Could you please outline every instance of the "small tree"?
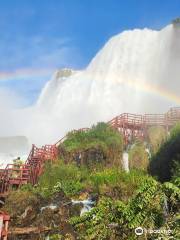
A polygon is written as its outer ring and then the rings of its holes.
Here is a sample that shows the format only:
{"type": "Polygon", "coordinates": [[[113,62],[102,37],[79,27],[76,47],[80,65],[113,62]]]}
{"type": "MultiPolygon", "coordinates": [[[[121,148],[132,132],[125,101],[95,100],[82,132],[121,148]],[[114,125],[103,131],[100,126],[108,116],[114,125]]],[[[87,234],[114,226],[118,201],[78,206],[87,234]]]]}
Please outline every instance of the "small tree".
{"type": "Polygon", "coordinates": [[[167,138],[166,130],[162,127],[160,127],[154,126],[156,127],[152,127],[148,129],[148,140],[151,147],[152,154],[156,154],[160,148],[163,143],[164,143],[167,138]]]}
{"type": "Polygon", "coordinates": [[[144,145],[142,145],[144,144],[139,142],[137,143],[130,149],[129,154],[129,165],[130,169],[134,169],[133,168],[145,170],[147,169],[149,161],[148,158],[148,153],[147,153],[144,145]]]}
{"type": "Polygon", "coordinates": [[[80,131],[72,132],[68,134],[66,139],[60,147],[63,148],[66,153],[64,157],[65,161],[67,157],[72,156],[73,160],[77,161],[74,156],[81,156],[81,163],[88,165],[99,163],[103,163],[107,165],[114,165],[119,166],[121,163],[122,154],[123,150],[123,140],[122,136],[119,132],[108,125],[108,124],[101,122],[96,125],[92,126],[92,128],[87,131],[80,131]]]}
{"type": "Polygon", "coordinates": [[[159,180],[163,182],[165,181],[169,181],[172,177],[173,175],[172,170],[174,166],[174,161],[179,161],[180,159],[180,123],[177,123],[175,127],[171,130],[170,135],[170,136],[166,142],[162,145],[158,152],[154,155],[150,165],[150,170],[151,174],[158,176],[159,180]]]}

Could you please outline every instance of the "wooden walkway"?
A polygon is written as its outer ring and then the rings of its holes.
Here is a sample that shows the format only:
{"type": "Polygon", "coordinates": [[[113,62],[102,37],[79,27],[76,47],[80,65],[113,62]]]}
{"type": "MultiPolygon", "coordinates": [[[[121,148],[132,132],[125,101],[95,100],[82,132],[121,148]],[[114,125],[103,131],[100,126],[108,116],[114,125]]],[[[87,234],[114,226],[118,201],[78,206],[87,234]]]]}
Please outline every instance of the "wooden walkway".
{"type": "MultiPolygon", "coordinates": [[[[33,145],[25,164],[8,164],[5,169],[0,169],[0,198],[5,197],[12,188],[16,189],[20,186],[27,184],[31,184],[34,185],[38,183],[39,176],[42,174],[44,167],[45,161],[54,161],[58,156],[58,146],[67,138],[65,136],[55,144],[51,145],[46,145],[40,148],[33,145]]],[[[125,146],[134,139],[145,139],[147,132],[148,128],[155,126],[163,126],[168,132],[180,119],[180,107],[175,108],[171,108],[167,113],[163,114],[146,114],[142,115],[138,114],[123,113],[109,121],[108,124],[119,132],[123,135],[125,146]]],[[[10,218],[8,214],[0,212],[0,239],[7,240],[8,223],[10,218]]],[[[83,128],[75,131],[88,131],[90,128],[83,128]]]]}

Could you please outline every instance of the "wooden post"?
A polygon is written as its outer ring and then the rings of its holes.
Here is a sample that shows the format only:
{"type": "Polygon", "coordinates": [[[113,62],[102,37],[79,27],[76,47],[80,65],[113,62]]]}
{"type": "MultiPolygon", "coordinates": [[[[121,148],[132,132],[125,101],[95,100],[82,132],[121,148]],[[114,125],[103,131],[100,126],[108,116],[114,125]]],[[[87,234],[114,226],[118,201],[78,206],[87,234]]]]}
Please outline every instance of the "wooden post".
{"type": "Polygon", "coordinates": [[[7,213],[0,211],[0,240],[7,240],[8,232],[8,226],[10,219],[10,217],[7,213]]]}
{"type": "Polygon", "coordinates": [[[3,216],[4,215],[0,214],[0,239],[2,239],[1,236],[2,236],[3,224],[3,216]]]}
{"type": "Polygon", "coordinates": [[[9,215],[5,215],[4,222],[4,228],[5,234],[3,240],[7,240],[8,234],[8,227],[10,218],[9,215]]]}

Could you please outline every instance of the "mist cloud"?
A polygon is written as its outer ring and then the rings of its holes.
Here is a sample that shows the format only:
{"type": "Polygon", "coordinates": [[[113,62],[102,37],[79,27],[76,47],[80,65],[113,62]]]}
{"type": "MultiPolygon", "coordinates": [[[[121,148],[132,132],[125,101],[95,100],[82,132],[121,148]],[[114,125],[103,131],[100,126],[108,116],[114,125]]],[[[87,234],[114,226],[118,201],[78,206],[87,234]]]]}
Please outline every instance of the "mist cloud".
{"type": "MultiPolygon", "coordinates": [[[[92,124],[98,121],[107,121],[119,114],[123,112],[142,113],[164,113],[171,107],[180,103],[180,93],[179,95],[180,83],[179,79],[180,73],[180,29],[170,25],[160,31],[155,31],[147,29],[141,30],[126,31],[110,39],[102,49],[98,53],[85,70],[73,73],[70,77],[59,77],[59,73],[55,74],[43,89],[38,101],[36,105],[23,109],[14,111],[7,105],[4,109],[5,115],[12,119],[12,125],[3,118],[4,126],[1,132],[5,133],[4,129],[11,129],[13,134],[18,132],[28,137],[30,141],[38,144],[53,143],[63,136],[67,131],[83,127],[88,127],[92,124]]],[[[49,61],[52,58],[47,59],[41,61],[49,61]]],[[[5,93],[4,98],[8,96],[5,93]]]]}

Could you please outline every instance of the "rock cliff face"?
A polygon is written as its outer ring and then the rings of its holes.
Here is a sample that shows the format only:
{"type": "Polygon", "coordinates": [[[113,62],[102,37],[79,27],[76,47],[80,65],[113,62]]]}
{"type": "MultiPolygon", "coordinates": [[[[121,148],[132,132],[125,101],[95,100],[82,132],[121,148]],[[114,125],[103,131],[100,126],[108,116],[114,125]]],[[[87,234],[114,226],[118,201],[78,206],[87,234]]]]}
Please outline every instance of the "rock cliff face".
{"type": "Polygon", "coordinates": [[[53,74],[52,79],[48,82],[47,83],[43,89],[41,94],[38,100],[37,105],[38,107],[39,105],[43,108],[51,108],[54,103],[56,100],[57,95],[59,90],[59,86],[63,86],[64,82],[71,76],[72,76],[77,72],[71,69],[65,68],[64,69],[58,70],[53,74]]]}
{"type": "Polygon", "coordinates": [[[11,222],[9,231],[9,235],[8,239],[13,240],[30,240],[49,239],[48,236],[57,235],[55,234],[61,235],[61,237],[68,235],[72,238],[69,239],[75,240],[76,235],[72,227],[68,222],[70,216],[70,212],[72,205],[71,200],[65,196],[63,192],[60,192],[52,197],[48,199],[44,199],[36,194],[36,195],[29,192],[17,192],[10,194],[7,198],[4,208],[11,216],[11,222]]]}

